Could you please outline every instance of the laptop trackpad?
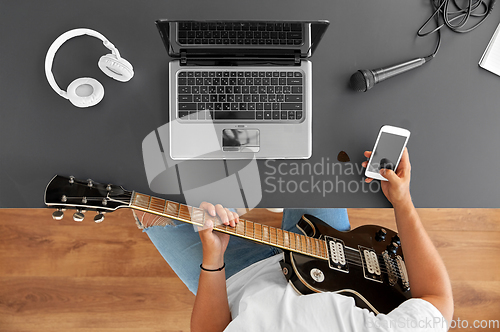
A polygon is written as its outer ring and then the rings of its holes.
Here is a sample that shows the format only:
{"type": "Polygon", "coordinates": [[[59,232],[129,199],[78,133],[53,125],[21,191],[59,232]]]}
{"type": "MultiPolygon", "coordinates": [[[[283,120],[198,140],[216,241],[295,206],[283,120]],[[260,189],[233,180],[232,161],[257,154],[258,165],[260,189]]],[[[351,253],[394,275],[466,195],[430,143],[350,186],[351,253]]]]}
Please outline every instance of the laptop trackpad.
{"type": "Polygon", "coordinates": [[[222,134],[222,150],[226,152],[251,152],[255,153],[260,151],[260,133],[258,129],[223,129],[222,134]]]}

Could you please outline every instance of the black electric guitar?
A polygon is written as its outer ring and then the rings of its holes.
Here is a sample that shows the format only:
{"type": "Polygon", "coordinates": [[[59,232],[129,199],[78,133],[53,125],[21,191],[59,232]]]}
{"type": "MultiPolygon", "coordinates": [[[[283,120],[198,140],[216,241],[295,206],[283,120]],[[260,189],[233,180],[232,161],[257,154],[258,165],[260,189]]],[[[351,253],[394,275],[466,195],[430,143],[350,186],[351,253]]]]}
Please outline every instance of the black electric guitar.
{"type": "MultiPolygon", "coordinates": [[[[399,239],[396,232],[371,225],[362,226],[347,232],[337,231],[316,217],[309,215],[304,215],[296,226],[305,234],[302,235],[241,219],[235,228],[215,222],[214,230],[280,248],[285,252],[284,259],[281,263],[282,271],[289,282],[300,294],[308,294],[316,292],[334,292],[353,297],[357,306],[368,309],[376,313],[387,313],[412,296],[399,239]]],[[[47,186],[45,194],[45,205],[58,209],[53,214],[53,219],[63,219],[63,209],[70,208],[78,209],[73,218],[77,221],[82,221],[86,210],[97,211],[94,221],[101,222],[104,218],[104,213],[113,211],[119,208],[131,208],[164,217],[200,226],[211,217],[201,209],[127,190],[111,184],[105,185],[88,180],[80,181],[72,177],[55,176],[47,186]]],[[[139,224],[140,228],[151,226],[139,224]]]]}

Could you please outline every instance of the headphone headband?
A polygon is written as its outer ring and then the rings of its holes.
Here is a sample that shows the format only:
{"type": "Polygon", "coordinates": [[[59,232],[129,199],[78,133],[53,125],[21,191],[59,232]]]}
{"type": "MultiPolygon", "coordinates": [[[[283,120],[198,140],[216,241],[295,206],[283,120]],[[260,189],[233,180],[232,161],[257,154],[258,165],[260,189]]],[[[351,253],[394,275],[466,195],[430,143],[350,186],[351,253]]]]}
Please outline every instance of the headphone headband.
{"type": "Polygon", "coordinates": [[[119,60],[120,58],[120,54],[118,50],[111,42],[100,33],[94,30],[89,29],[85,28],[78,28],[66,32],[59,36],[51,45],[48,50],[45,61],[45,71],[47,79],[52,88],[60,95],[65,98],[68,99],[67,93],[58,86],[53,75],[52,70],[53,61],[56,53],[61,46],[67,41],[72,38],[84,35],[88,35],[99,39],[103,41],[104,46],[110,50],[119,60]]]}

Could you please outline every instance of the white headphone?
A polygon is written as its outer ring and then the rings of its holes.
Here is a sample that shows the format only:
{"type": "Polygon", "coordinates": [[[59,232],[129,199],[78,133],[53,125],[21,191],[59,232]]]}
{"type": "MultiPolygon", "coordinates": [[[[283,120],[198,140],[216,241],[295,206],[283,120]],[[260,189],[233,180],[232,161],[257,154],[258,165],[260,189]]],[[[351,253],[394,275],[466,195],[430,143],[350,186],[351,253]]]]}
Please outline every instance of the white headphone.
{"type": "Polygon", "coordinates": [[[60,47],[68,40],[75,37],[85,35],[93,36],[102,40],[105,47],[109,49],[113,53],[104,55],[99,59],[98,66],[108,76],[122,82],[127,82],[133,77],[134,73],[132,65],[126,60],[120,57],[119,50],[101,34],[91,29],[80,28],[74,29],[64,33],[55,40],[50,47],[47,53],[45,61],[45,71],[47,79],[50,85],[58,94],[67,99],[74,105],[78,107],[88,107],[93,106],[100,102],[104,95],[104,89],[101,83],[92,78],[79,78],[73,81],[68,87],[67,92],[61,89],[56,82],[52,70],[52,66],[55,54],[60,47]]]}

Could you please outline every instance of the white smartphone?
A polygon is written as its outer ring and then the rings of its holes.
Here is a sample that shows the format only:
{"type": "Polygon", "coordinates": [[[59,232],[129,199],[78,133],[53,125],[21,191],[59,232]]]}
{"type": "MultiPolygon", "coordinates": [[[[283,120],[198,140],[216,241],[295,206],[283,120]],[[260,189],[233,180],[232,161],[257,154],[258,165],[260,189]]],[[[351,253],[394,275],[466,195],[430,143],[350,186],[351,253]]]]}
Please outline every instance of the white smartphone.
{"type": "Polygon", "coordinates": [[[392,169],[394,171],[396,171],[400,161],[402,154],[410,136],[410,132],[406,129],[396,127],[387,125],[384,125],[380,130],[374,147],[366,169],[365,174],[368,177],[384,181],[388,181],[379,173],[382,168],[392,169]]]}

